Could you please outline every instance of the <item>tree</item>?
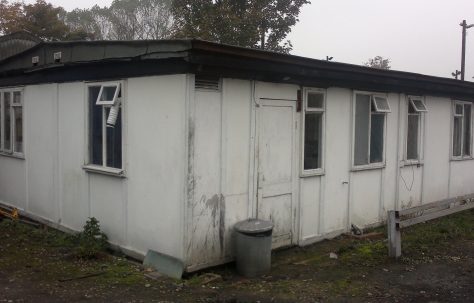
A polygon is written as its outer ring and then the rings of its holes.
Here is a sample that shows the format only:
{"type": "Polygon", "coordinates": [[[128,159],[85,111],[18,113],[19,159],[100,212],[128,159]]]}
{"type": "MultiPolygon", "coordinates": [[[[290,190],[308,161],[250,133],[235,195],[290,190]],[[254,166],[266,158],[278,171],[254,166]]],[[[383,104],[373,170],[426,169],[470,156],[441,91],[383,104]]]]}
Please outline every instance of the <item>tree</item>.
{"type": "Polygon", "coordinates": [[[77,9],[70,12],[65,16],[66,23],[72,29],[90,33],[93,39],[120,40],[161,39],[169,37],[171,32],[172,17],[171,12],[171,0],[114,0],[110,6],[102,8],[96,5],[90,9],[83,10],[77,9]]]}
{"type": "Polygon", "coordinates": [[[171,24],[171,2],[167,0],[115,0],[109,8],[109,12],[115,35],[115,39],[120,40],[149,39],[158,39],[168,37],[170,32],[171,24]]]}
{"type": "Polygon", "coordinates": [[[285,39],[290,32],[292,26],[298,22],[298,16],[302,5],[311,3],[307,0],[190,0],[175,0],[172,7],[174,19],[174,36],[180,38],[196,38],[234,45],[288,53],[292,48],[291,42],[285,39]]]}
{"type": "Polygon", "coordinates": [[[65,13],[64,9],[60,7],[56,7],[42,0],[38,0],[33,4],[26,4],[18,2],[10,4],[5,0],[0,1],[0,31],[4,34],[9,34],[21,30],[25,30],[41,39],[49,41],[54,40],[64,40],[70,31],[61,18],[65,13]]]}
{"type": "Polygon", "coordinates": [[[387,70],[391,69],[390,62],[391,64],[391,60],[388,58],[385,59],[381,56],[377,56],[375,57],[370,59],[366,62],[364,64],[365,66],[374,68],[387,70]]]}
{"type": "Polygon", "coordinates": [[[100,10],[99,6],[95,6],[91,9],[74,9],[73,11],[65,13],[64,20],[65,24],[69,27],[70,33],[68,36],[68,40],[100,40],[104,39],[104,34],[101,29],[99,21],[95,14],[96,10],[100,10]]]}
{"type": "Polygon", "coordinates": [[[20,21],[23,17],[22,4],[18,3],[9,4],[6,0],[0,0],[0,33],[4,35],[16,32],[22,29],[22,22],[20,21]]]}

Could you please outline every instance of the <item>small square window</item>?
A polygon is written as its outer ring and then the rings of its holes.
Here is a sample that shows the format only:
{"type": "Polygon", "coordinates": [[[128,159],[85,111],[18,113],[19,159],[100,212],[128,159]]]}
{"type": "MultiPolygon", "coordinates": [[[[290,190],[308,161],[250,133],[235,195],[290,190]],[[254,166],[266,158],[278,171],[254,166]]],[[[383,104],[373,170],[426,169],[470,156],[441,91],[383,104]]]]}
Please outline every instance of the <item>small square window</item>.
{"type": "Polygon", "coordinates": [[[19,91],[14,91],[13,94],[13,101],[12,105],[20,105],[22,104],[21,99],[21,92],[19,91]]]}
{"type": "Polygon", "coordinates": [[[96,102],[96,105],[114,105],[117,101],[118,96],[119,96],[120,89],[120,85],[119,83],[116,83],[112,84],[102,85],[96,102]]]}
{"type": "Polygon", "coordinates": [[[463,105],[461,104],[456,104],[455,107],[455,115],[458,116],[463,116],[463,105]]]}
{"type": "Polygon", "coordinates": [[[419,112],[426,112],[428,111],[425,104],[422,99],[414,99],[410,98],[410,103],[413,107],[414,111],[419,112]]]}
{"type": "Polygon", "coordinates": [[[324,106],[324,93],[314,92],[308,92],[307,99],[307,110],[316,109],[322,110],[324,106]]]}
{"type": "Polygon", "coordinates": [[[372,96],[372,103],[374,107],[376,112],[391,112],[391,111],[387,98],[380,96],[372,96]]]}

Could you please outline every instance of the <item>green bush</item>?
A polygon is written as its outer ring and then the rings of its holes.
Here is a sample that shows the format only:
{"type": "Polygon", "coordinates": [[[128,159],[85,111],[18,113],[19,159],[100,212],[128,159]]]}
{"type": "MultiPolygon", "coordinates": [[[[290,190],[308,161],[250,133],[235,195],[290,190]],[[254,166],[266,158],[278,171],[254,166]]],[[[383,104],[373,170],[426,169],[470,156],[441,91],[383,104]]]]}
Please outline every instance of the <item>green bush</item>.
{"type": "Polygon", "coordinates": [[[96,218],[92,217],[86,222],[83,228],[83,231],[77,234],[75,238],[77,244],[74,250],[75,255],[80,258],[89,259],[98,258],[104,254],[108,247],[107,236],[100,230],[100,226],[99,222],[96,218]]]}

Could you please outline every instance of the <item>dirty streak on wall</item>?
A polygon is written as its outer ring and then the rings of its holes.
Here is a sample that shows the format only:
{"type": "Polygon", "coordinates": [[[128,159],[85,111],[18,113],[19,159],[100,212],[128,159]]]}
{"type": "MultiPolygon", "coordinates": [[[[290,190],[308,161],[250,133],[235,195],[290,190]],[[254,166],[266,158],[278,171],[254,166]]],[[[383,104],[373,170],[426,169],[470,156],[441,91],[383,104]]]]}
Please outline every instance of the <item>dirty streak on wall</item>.
{"type": "Polygon", "coordinates": [[[251,100],[251,90],[250,81],[245,81],[230,79],[223,79],[221,91],[194,90],[194,150],[193,159],[194,181],[193,196],[190,207],[190,234],[186,249],[188,254],[187,264],[197,268],[201,264],[211,264],[230,257],[232,241],[231,237],[232,227],[235,222],[247,218],[248,208],[248,180],[251,100]]]}

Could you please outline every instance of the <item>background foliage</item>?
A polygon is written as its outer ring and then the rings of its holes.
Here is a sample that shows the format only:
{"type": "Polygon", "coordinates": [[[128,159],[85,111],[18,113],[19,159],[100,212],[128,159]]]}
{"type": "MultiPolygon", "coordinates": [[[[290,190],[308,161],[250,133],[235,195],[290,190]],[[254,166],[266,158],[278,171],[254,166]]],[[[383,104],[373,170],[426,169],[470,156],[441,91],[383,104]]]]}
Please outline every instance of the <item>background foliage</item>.
{"type": "Polygon", "coordinates": [[[47,41],[70,40],[126,40],[184,38],[197,38],[221,43],[288,53],[292,48],[291,42],[286,39],[292,28],[297,22],[301,7],[305,4],[309,4],[309,0],[114,0],[109,7],[94,6],[88,9],[78,9],[68,12],[43,0],[38,0],[33,4],[26,4],[22,2],[8,2],[8,0],[0,0],[0,34],[9,34],[23,29],[47,41]]]}

